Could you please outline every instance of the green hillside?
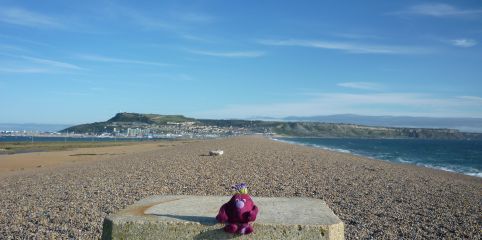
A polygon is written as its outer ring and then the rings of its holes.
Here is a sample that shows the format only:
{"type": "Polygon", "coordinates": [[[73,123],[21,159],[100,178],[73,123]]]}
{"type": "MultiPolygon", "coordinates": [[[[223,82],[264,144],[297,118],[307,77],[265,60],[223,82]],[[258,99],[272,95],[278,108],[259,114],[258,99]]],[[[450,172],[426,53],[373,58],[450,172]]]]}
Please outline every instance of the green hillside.
{"type": "Polygon", "coordinates": [[[200,119],[188,118],[181,115],[167,115],[151,114],[129,113],[119,113],[110,119],[104,122],[98,122],[70,127],[60,132],[89,133],[99,134],[104,133],[110,133],[122,131],[126,132],[128,128],[135,129],[150,129],[151,133],[155,132],[164,134],[168,133],[183,134],[187,134],[195,132],[198,134],[223,134],[227,136],[234,134],[272,133],[285,136],[312,137],[341,138],[405,138],[428,139],[482,139],[482,134],[478,133],[466,133],[451,129],[409,128],[383,127],[373,127],[353,124],[310,122],[289,122],[249,120],[226,120],[200,119]]]}
{"type": "Polygon", "coordinates": [[[150,114],[128,113],[118,113],[112,118],[106,121],[110,123],[115,122],[137,122],[151,124],[165,124],[169,122],[192,122],[196,121],[195,119],[191,118],[184,117],[183,115],[168,115],[150,114]]]}
{"type": "Polygon", "coordinates": [[[113,132],[115,127],[116,129],[130,127],[134,128],[147,125],[164,125],[170,122],[180,123],[183,122],[195,122],[196,120],[192,118],[188,118],[181,115],[167,115],[151,114],[129,113],[123,112],[125,113],[119,113],[110,119],[104,122],[96,122],[87,124],[83,124],[70,127],[65,129],[59,132],[65,133],[69,132],[78,133],[95,133],[97,134],[105,132],[113,132]]]}
{"type": "Polygon", "coordinates": [[[328,123],[310,122],[282,122],[275,125],[272,131],[278,134],[288,136],[313,137],[342,138],[405,138],[428,139],[482,139],[482,134],[474,133],[466,133],[451,129],[409,128],[381,127],[374,127],[351,124],[328,123]]]}

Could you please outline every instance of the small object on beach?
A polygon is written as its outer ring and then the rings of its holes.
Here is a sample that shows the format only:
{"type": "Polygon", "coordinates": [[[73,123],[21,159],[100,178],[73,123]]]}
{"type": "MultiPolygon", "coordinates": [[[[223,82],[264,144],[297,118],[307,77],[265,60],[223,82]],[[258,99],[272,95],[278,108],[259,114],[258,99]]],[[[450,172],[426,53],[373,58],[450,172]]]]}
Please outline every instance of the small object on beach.
{"type": "Polygon", "coordinates": [[[222,150],[211,150],[210,152],[209,150],[209,155],[212,156],[219,156],[223,155],[224,151],[222,150]]]}
{"type": "Polygon", "coordinates": [[[230,233],[247,234],[252,233],[254,230],[250,223],[256,220],[258,209],[251,198],[248,193],[246,183],[234,185],[232,187],[236,192],[233,196],[227,203],[223,204],[219,211],[218,215],[216,216],[216,220],[221,223],[227,223],[223,230],[230,233]]]}

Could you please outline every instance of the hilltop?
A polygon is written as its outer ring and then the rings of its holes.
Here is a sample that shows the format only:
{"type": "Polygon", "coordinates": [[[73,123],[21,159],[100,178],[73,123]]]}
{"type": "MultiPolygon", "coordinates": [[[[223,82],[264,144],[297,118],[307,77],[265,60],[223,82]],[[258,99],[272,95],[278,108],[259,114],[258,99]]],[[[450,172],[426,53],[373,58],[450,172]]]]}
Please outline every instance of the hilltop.
{"type": "Polygon", "coordinates": [[[272,121],[250,120],[230,120],[198,119],[186,117],[182,115],[167,115],[132,113],[119,113],[110,119],[104,122],[98,122],[78,125],[64,129],[60,132],[67,133],[73,133],[122,136],[139,136],[170,137],[212,137],[255,134],[273,134],[285,136],[314,137],[339,138],[405,138],[428,139],[482,139],[482,134],[478,133],[467,133],[452,129],[448,129],[387,127],[367,126],[354,124],[334,123],[312,122],[292,122],[272,121]]]}
{"type": "Polygon", "coordinates": [[[168,115],[150,114],[130,113],[124,112],[122,113],[117,113],[115,116],[104,122],[97,122],[73,126],[62,130],[59,132],[66,133],[91,133],[95,134],[108,133],[114,133],[123,129],[132,128],[144,128],[148,126],[159,126],[166,125],[169,123],[174,123],[195,122],[196,120],[192,118],[188,118],[181,115],[168,115]]]}
{"type": "Polygon", "coordinates": [[[403,116],[373,116],[350,114],[338,114],[334,115],[304,116],[291,116],[283,118],[281,120],[290,121],[317,122],[342,123],[347,123],[371,126],[391,127],[414,128],[444,128],[455,129],[467,132],[482,132],[482,118],[456,117],[425,117],[403,116]]]}
{"type": "Polygon", "coordinates": [[[119,113],[107,121],[108,123],[119,122],[134,122],[150,124],[166,124],[169,122],[191,122],[196,120],[192,118],[190,118],[185,117],[182,115],[167,115],[151,114],[129,113],[119,113]]]}

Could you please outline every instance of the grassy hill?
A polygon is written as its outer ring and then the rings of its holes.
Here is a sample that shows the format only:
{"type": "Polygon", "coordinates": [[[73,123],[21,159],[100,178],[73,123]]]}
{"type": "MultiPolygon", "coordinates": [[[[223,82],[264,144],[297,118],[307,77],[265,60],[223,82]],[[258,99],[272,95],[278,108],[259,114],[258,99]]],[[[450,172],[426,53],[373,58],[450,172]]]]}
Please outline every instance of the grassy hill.
{"type": "Polygon", "coordinates": [[[273,132],[282,135],[290,136],[313,137],[344,138],[405,138],[428,139],[482,139],[482,134],[476,133],[466,133],[451,129],[414,128],[377,127],[373,127],[353,124],[327,123],[311,122],[282,122],[273,127],[273,132]]]}
{"type": "Polygon", "coordinates": [[[167,115],[151,114],[129,113],[123,112],[125,113],[119,113],[110,119],[104,122],[96,122],[87,124],[83,124],[70,127],[59,132],[65,133],[69,132],[82,133],[92,133],[113,132],[115,128],[129,127],[133,127],[147,125],[164,125],[170,122],[174,122],[178,123],[185,122],[193,122],[197,121],[193,118],[188,118],[181,115],[167,115]]]}
{"type": "MultiPolygon", "coordinates": [[[[258,133],[273,133],[285,136],[314,137],[341,138],[405,138],[428,139],[482,139],[482,134],[478,133],[467,133],[452,129],[414,128],[384,127],[373,127],[353,124],[333,123],[311,122],[290,122],[247,120],[230,120],[198,119],[190,118],[180,115],[167,115],[151,114],[129,113],[119,113],[110,119],[104,122],[98,122],[70,127],[60,132],[90,133],[95,133],[97,134],[106,132],[111,133],[117,130],[131,128],[142,128],[159,129],[171,123],[178,123],[193,122],[197,127],[204,128],[214,127],[229,132],[233,128],[243,129],[243,134],[258,133]]],[[[183,129],[181,126],[173,128],[164,127],[162,131],[166,134],[166,129],[170,129],[174,131],[190,131],[189,129],[183,129]]]]}
{"type": "Polygon", "coordinates": [[[193,118],[189,118],[185,117],[182,115],[168,115],[150,114],[128,113],[118,113],[112,118],[106,121],[110,123],[115,122],[137,122],[151,124],[165,124],[169,122],[192,122],[197,121],[193,118]]]}

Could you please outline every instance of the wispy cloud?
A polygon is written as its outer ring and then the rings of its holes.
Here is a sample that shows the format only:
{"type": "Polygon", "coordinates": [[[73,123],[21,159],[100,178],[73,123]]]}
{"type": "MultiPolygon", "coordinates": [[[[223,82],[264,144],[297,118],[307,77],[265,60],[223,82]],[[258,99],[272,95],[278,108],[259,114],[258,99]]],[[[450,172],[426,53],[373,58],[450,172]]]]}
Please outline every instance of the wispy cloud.
{"type": "Polygon", "coordinates": [[[348,88],[351,88],[365,90],[381,90],[382,88],[383,87],[379,84],[371,82],[341,82],[343,83],[338,83],[337,86],[348,88]]]}
{"type": "Polygon", "coordinates": [[[196,23],[209,23],[213,22],[215,18],[213,16],[205,14],[206,13],[192,12],[174,12],[172,15],[176,18],[180,20],[185,22],[196,23]]]}
{"type": "Polygon", "coordinates": [[[126,23],[139,26],[144,29],[149,30],[160,30],[171,31],[177,33],[182,30],[188,28],[187,26],[193,25],[210,23],[214,21],[214,17],[204,13],[200,12],[176,10],[164,9],[153,11],[142,11],[133,6],[122,5],[117,3],[110,2],[107,7],[101,9],[102,13],[100,14],[105,14],[110,17],[117,20],[121,20],[126,23]]]}
{"type": "Polygon", "coordinates": [[[14,7],[2,7],[0,10],[0,22],[17,25],[29,27],[54,28],[62,28],[63,24],[59,21],[49,16],[34,12],[25,9],[14,7]]]}
{"type": "Polygon", "coordinates": [[[26,67],[13,67],[3,68],[4,67],[0,68],[0,72],[9,73],[44,73],[49,72],[49,70],[44,68],[26,67]]]}
{"type": "Polygon", "coordinates": [[[9,73],[53,73],[68,70],[87,70],[87,69],[74,64],[48,59],[29,56],[1,53],[0,56],[4,56],[12,59],[12,61],[5,62],[1,63],[0,72],[9,73]]]}
{"type": "Polygon", "coordinates": [[[373,34],[354,33],[344,32],[336,32],[338,33],[333,33],[330,35],[334,36],[349,39],[382,39],[383,37],[373,34]]]}
{"type": "Polygon", "coordinates": [[[117,58],[98,55],[82,54],[84,55],[78,55],[77,58],[80,59],[89,61],[100,62],[111,63],[132,64],[148,65],[157,66],[161,66],[163,67],[168,66],[172,66],[172,64],[163,63],[139,60],[131,59],[117,58]]]}
{"type": "Polygon", "coordinates": [[[439,97],[431,94],[409,93],[388,93],[366,94],[326,93],[322,93],[317,96],[309,99],[295,102],[289,102],[243,105],[229,105],[223,108],[215,110],[196,113],[200,117],[235,118],[243,118],[255,115],[263,116],[282,117],[293,115],[303,116],[318,115],[343,114],[348,113],[366,115],[392,115],[445,117],[449,116],[472,117],[482,117],[482,112],[476,110],[482,108],[482,102],[467,101],[467,99],[461,99],[457,97],[439,97]]]}
{"type": "Polygon", "coordinates": [[[125,9],[121,12],[121,15],[123,15],[127,17],[134,23],[148,29],[171,29],[175,27],[171,24],[165,21],[148,16],[145,14],[139,12],[132,9],[125,9]]]}
{"type": "MultiPolygon", "coordinates": [[[[149,30],[165,30],[175,28],[171,24],[163,20],[153,16],[144,11],[140,11],[133,6],[126,6],[113,1],[104,2],[104,5],[100,4],[95,10],[97,17],[103,19],[103,21],[107,20],[116,21],[121,21],[125,25],[134,25],[141,28],[149,30]]],[[[157,16],[161,15],[163,16],[165,14],[159,14],[158,12],[157,16]]]]}
{"type": "MultiPolygon", "coordinates": [[[[16,43],[21,42],[29,44],[34,45],[45,47],[52,47],[52,45],[37,41],[34,41],[30,39],[22,38],[14,36],[4,34],[0,34],[0,38],[1,38],[5,39],[9,41],[13,41],[16,43]]],[[[25,49],[20,49],[21,51],[25,51],[25,49]]],[[[20,48],[15,46],[15,48],[19,49],[20,48]]],[[[2,45],[3,44],[0,44],[0,49],[2,45]]]]}
{"type": "Polygon", "coordinates": [[[219,40],[211,39],[213,38],[203,37],[191,34],[179,34],[179,37],[183,39],[197,42],[206,43],[214,43],[218,41],[219,40]]]}
{"type": "Polygon", "coordinates": [[[85,68],[72,64],[64,62],[57,61],[41,58],[32,57],[26,56],[21,56],[20,58],[31,61],[37,63],[47,65],[52,67],[59,68],[75,70],[85,70],[85,68]]]}
{"type": "Polygon", "coordinates": [[[463,39],[458,39],[450,40],[450,43],[455,46],[458,47],[462,47],[466,48],[475,46],[476,44],[477,46],[477,41],[473,39],[469,39],[461,38],[463,39]]]}
{"type": "Polygon", "coordinates": [[[6,44],[1,44],[0,42],[0,50],[5,51],[21,52],[25,52],[26,50],[23,48],[17,46],[6,44]]]}
{"type": "Polygon", "coordinates": [[[429,53],[431,50],[427,48],[404,46],[378,45],[363,44],[354,42],[328,41],[312,40],[288,39],[290,40],[260,40],[257,42],[264,45],[277,46],[288,46],[305,47],[343,51],[348,53],[361,54],[422,54],[429,53]]]}
{"type": "Polygon", "coordinates": [[[428,3],[424,4],[420,4],[416,5],[410,7],[405,10],[396,12],[389,13],[389,14],[402,15],[420,15],[436,17],[445,17],[470,16],[480,14],[482,13],[482,9],[460,9],[454,6],[448,4],[442,3],[428,3]]]}
{"type": "Polygon", "coordinates": [[[460,96],[457,98],[465,100],[473,101],[477,102],[482,103],[482,97],[474,96],[460,96]]]}
{"type": "Polygon", "coordinates": [[[188,50],[188,52],[200,55],[203,55],[215,57],[234,58],[254,58],[261,57],[265,55],[265,53],[261,51],[226,51],[228,52],[223,51],[223,52],[218,51],[214,51],[194,50],[188,50]]]}
{"type": "Polygon", "coordinates": [[[80,96],[86,96],[90,94],[86,92],[80,92],[64,91],[53,91],[49,92],[49,93],[57,95],[67,96],[71,96],[75,97],[80,96]]]}
{"type": "Polygon", "coordinates": [[[155,73],[141,73],[137,75],[142,78],[145,82],[151,82],[149,81],[156,82],[160,82],[158,81],[167,82],[175,82],[179,83],[184,82],[190,82],[197,81],[195,77],[189,74],[183,73],[174,73],[164,72],[160,73],[159,72],[155,73]]]}

